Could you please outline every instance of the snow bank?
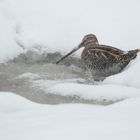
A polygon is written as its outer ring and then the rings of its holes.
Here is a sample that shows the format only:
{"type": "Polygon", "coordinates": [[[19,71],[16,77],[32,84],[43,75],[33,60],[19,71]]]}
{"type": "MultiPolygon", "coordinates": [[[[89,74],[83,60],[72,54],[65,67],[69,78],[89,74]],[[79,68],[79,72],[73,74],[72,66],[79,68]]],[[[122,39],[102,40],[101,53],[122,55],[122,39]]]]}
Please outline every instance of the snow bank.
{"type": "Polygon", "coordinates": [[[99,85],[95,84],[88,85],[86,84],[78,84],[77,81],[81,81],[82,79],[68,79],[66,80],[54,80],[56,81],[50,80],[38,80],[33,82],[33,85],[44,91],[47,94],[54,94],[64,96],[71,96],[83,99],[90,100],[94,100],[100,102],[109,102],[109,101],[113,102],[118,101],[129,98],[140,97],[140,89],[132,87],[112,84],[105,84],[99,83],[99,85]]]}
{"type": "Polygon", "coordinates": [[[0,63],[4,62],[17,56],[22,50],[16,43],[14,40],[15,32],[13,27],[12,22],[8,21],[2,14],[1,12],[0,15],[0,63]]]}
{"type": "Polygon", "coordinates": [[[74,140],[94,140],[92,139],[101,140],[125,140],[133,140],[131,139],[139,140],[140,138],[139,129],[140,131],[140,98],[128,99],[122,102],[120,102],[110,106],[99,106],[76,104],[61,105],[57,106],[52,106],[36,104],[26,100],[23,98],[13,94],[9,93],[0,93],[0,119],[3,121],[0,121],[0,139],[5,140],[21,140],[30,139],[37,140],[39,139],[46,140],[46,138],[50,140],[69,140],[73,139],[74,140]]]}
{"type": "Polygon", "coordinates": [[[21,110],[27,109],[35,104],[36,103],[33,103],[22,97],[18,95],[14,95],[14,93],[4,92],[0,92],[0,112],[8,112],[6,113],[14,112],[23,111],[21,110]]]}
{"type": "Polygon", "coordinates": [[[132,97],[140,97],[140,89],[133,88],[129,87],[120,86],[110,85],[87,85],[79,84],[70,83],[66,84],[58,84],[48,89],[49,94],[50,93],[57,94],[65,96],[79,96],[80,98],[92,100],[92,99],[98,101],[104,101],[102,100],[111,101],[115,101],[124,99],[132,97]]]}
{"type": "Polygon", "coordinates": [[[79,0],[75,1],[75,0],[68,1],[62,0],[57,1],[55,0],[35,0],[37,1],[31,0],[7,0],[3,6],[5,7],[5,11],[8,11],[10,14],[9,15],[13,15],[16,22],[18,32],[17,37],[27,47],[31,47],[37,44],[48,48],[48,51],[57,51],[66,52],[70,50],[75,46],[79,44],[84,35],[91,33],[96,34],[100,42],[104,44],[108,44],[120,48],[124,49],[137,48],[140,43],[139,37],[140,35],[140,31],[139,6],[139,1],[134,1],[136,2],[131,1],[123,2],[120,0],[115,1],[89,0],[82,0],[84,1],[79,0]]]}

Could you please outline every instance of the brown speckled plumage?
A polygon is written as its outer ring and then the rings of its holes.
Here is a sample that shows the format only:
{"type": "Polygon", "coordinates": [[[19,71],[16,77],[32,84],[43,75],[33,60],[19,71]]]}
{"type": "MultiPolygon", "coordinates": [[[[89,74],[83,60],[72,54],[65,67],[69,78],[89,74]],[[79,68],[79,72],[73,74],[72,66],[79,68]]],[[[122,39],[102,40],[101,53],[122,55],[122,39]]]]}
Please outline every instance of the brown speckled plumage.
{"type": "Polygon", "coordinates": [[[131,50],[126,52],[126,51],[121,50],[110,46],[104,45],[99,44],[97,39],[95,35],[91,34],[89,34],[84,37],[82,41],[78,47],[73,49],[73,50],[58,61],[56,62],[58,63],[65,58],[77,50],[82,47],[84,47],[81,57],[85,65],[91,72],[94,80],[99,81],[99,80],[103,80],[107,77],[111,75],[116,74],[122,71],[129,63],[132,59],[136,58],[138,52],[140,52],[140,49],[131,50]]]}

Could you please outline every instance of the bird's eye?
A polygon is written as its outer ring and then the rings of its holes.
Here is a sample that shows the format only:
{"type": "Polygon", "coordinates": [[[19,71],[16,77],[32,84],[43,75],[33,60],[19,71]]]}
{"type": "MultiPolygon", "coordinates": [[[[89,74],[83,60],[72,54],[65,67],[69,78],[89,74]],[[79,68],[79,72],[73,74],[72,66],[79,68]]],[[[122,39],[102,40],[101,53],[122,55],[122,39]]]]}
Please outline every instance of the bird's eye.
{"type": "Polygon", "coordinates": [[[89,39],[89,37],[87,36],[82,40],[85,41],[89,39]]]}

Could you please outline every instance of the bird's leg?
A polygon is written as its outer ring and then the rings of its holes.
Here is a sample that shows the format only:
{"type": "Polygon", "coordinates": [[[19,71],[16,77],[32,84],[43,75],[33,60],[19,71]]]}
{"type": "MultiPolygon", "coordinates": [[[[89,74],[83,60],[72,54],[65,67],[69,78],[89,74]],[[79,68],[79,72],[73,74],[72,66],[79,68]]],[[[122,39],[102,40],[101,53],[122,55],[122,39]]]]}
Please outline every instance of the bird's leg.
{"type": "Polygon", "coordinates": [[[91,72],[88,68],[85,72],[85,79],[87,84],[94,84],[94,80],[91,72]]]}

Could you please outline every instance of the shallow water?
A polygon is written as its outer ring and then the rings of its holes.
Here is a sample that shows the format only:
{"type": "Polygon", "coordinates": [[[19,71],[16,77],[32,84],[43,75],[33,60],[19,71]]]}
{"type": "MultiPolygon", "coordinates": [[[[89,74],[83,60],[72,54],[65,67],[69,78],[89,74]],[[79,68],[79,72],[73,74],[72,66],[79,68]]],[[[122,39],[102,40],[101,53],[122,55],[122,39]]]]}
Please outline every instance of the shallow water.
{"type": "MultiPolygon", "coordinates": [[[[39,54],[33,51],[27,51],[27,52],[18,56],[18,57],[11,61],[4,64],[0,64],[0,91],[6,91],[13,92],[35,102],[47,104],[51,104],[70,103],[79,103],[96,104],[100,104],[104,105],[112,103],[112,101],[104,101],[100,102],[93,100],[89,100],[81,99],[80,97],[76,96],[64,96],[47,93],[47,90],[43,90],[37,85],[38,81],[48,80],[49,81],[57,83],[58,82],[62,82],[66,80],[71,81],[78,83],[85,84],[93,84],[93,82],[88,79],[87,73],[80,59],[78,58],[71,57],[62,62],[60,65],[56,65],[55,63],[61,56],[59,53],[39,54]]],[[[48,85],[50,84],[48,81],[48,85]]]]}

